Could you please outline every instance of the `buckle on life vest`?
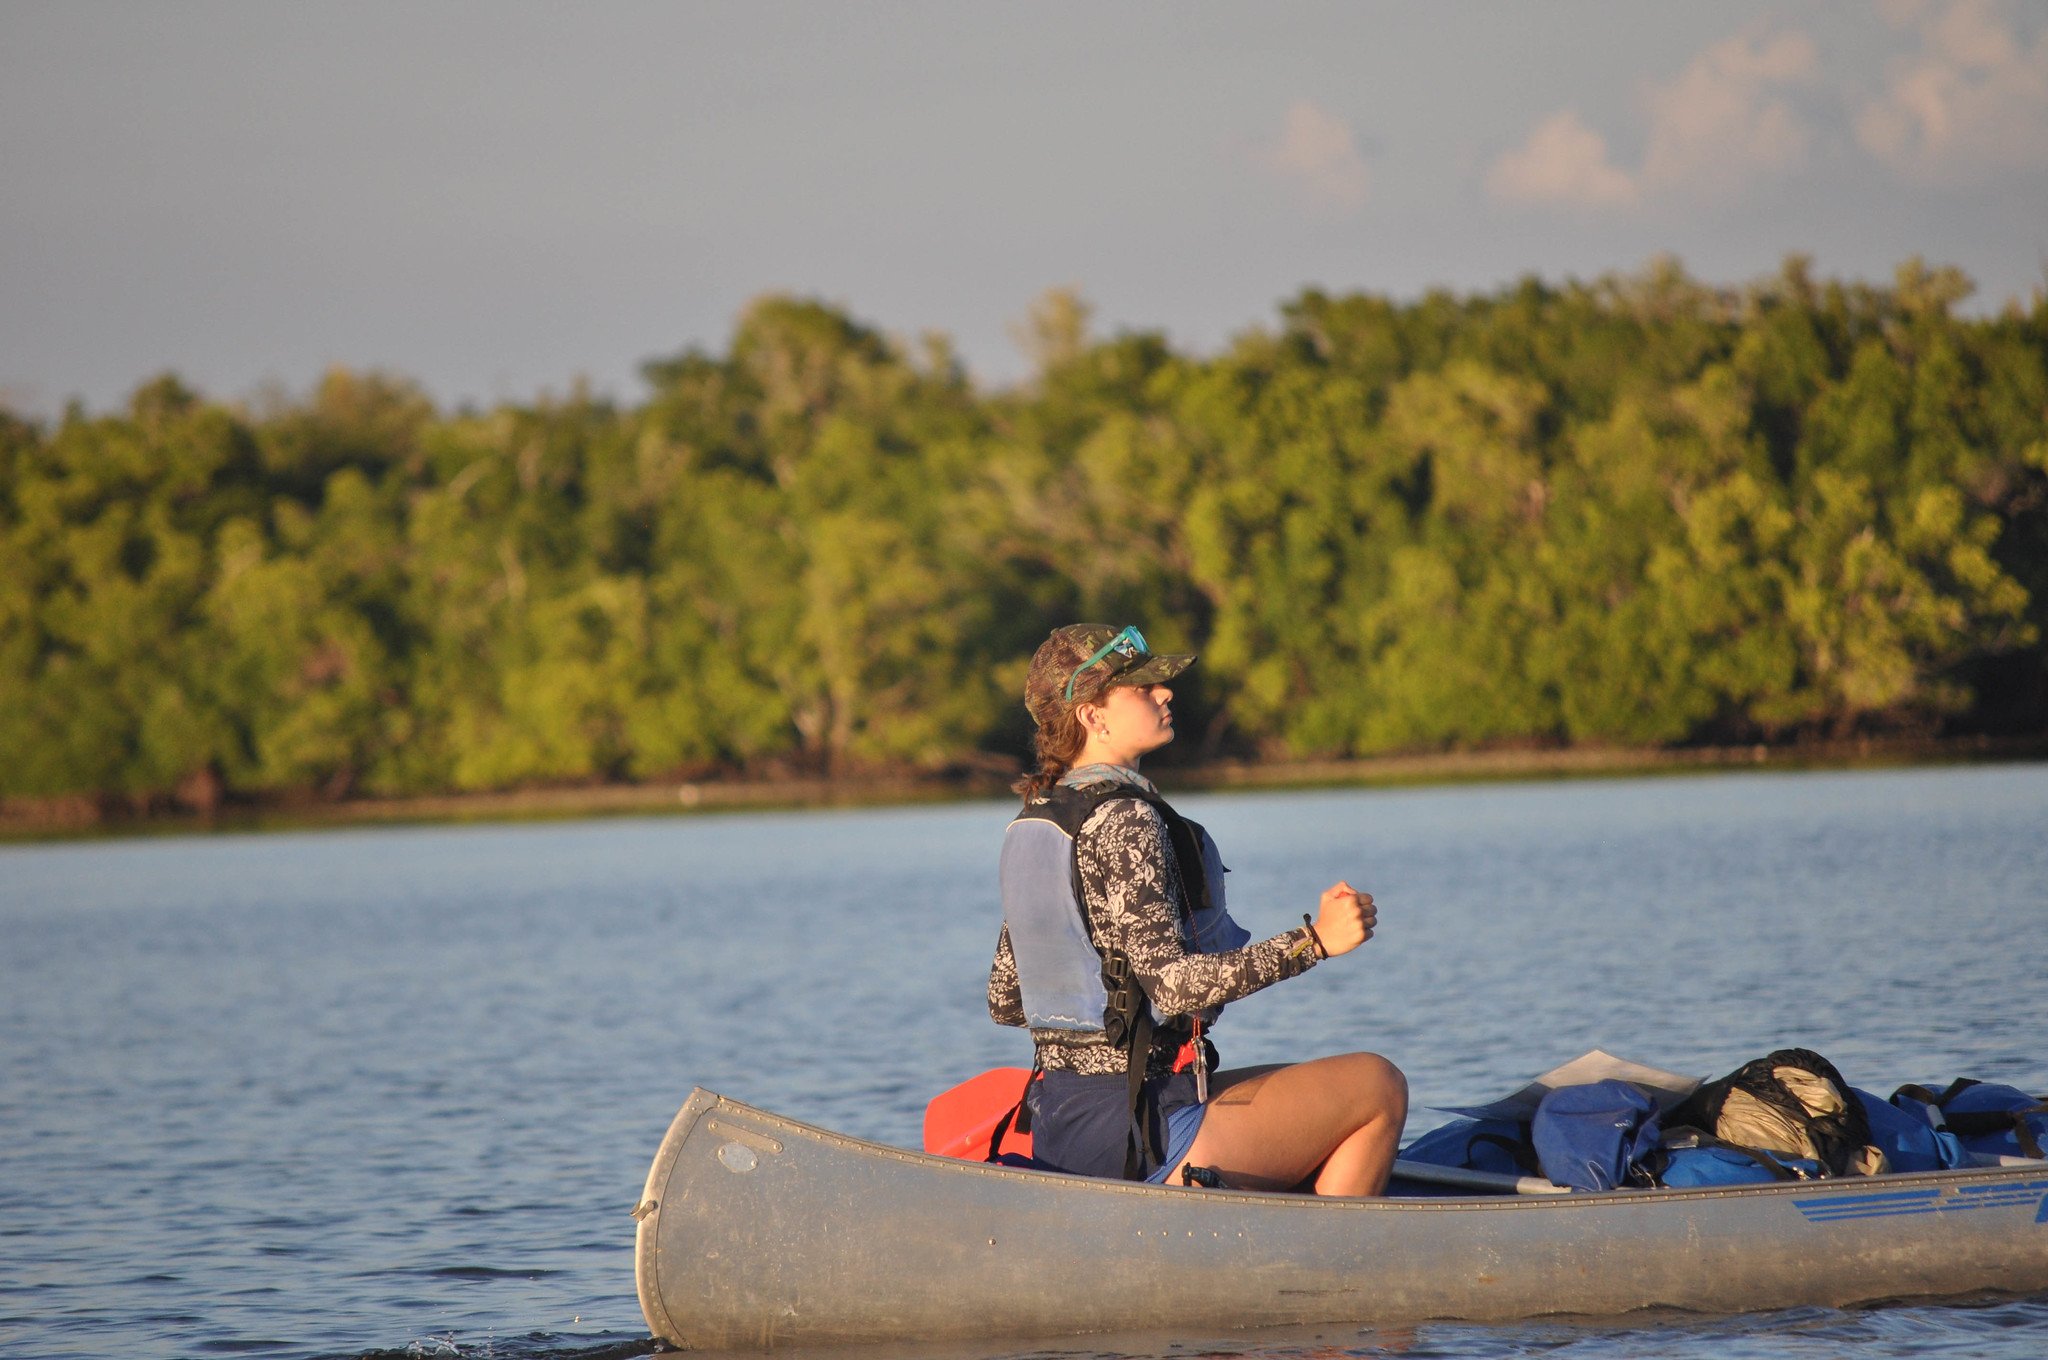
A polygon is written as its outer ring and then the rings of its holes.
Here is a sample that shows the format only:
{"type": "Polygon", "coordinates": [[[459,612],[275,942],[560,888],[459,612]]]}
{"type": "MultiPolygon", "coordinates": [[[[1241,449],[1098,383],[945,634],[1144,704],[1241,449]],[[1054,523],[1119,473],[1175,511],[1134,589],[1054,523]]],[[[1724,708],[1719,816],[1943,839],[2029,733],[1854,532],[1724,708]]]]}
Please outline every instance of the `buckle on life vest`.
{"type": "Polygon", "coordinates": [[[1175,1055],[1171,1070],[1175,1073],[1193,1070],[1195,1078],[1196,1098],[1199,1103],[1206,1103],[1209,1098],[1208,1076],[1217,1061],[1215,1051],[1208,1043],[1200,1017],[1194,1017],[1190,1038],[1181,1045],[1175,1055]]]}

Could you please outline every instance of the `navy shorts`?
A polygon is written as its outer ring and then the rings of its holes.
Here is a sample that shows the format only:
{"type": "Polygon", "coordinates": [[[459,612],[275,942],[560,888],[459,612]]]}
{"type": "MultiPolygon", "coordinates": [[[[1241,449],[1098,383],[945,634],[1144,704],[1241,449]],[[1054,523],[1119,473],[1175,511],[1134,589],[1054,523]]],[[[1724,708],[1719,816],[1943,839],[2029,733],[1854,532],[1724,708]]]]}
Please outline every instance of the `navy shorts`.
{"type": "MultiPolygon", "coordinates": [[[[1123,1074],[1084,1075],[1049,1069],[1033,1088],[1036,1101],[1032,1117],[1033,1159],[1064,1172],[1122,1180],[1130,1126],[1127,1077],[1123,1074]]],[[[1205,1108],[1196,1100],[1193,1073],[1185,1072],[1146,1080],[1142,1112],[1146,1122],[1147,1145],[1142,1172],[1144,1178],[1159,1184],[1179,1169],[1200,1128],[1205,1108]]]]}

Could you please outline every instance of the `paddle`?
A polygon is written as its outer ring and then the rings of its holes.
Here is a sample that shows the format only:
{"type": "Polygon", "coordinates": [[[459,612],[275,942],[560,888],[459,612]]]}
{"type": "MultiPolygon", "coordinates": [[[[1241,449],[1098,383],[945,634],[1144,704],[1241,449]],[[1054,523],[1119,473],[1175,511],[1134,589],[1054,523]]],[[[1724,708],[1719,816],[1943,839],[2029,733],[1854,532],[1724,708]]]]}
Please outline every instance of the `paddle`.
{"type": "Polygon", "coordinates": [[[2034,1166],[2048,1163],[2048,1159],[2031,1158],[2013,1154],[2003,1154],[1971,1151],[1969,1155],[1973,1166],[2034,1166]]]}
{"type": "Polygon", "coordinates": [[[1396,1159],[1392,1169],[1394,1177],[1421,1183],[1525,1195],[1570,1194],[1571,1189],[1537,1176],[1520,1176],[1396,1159]]]}

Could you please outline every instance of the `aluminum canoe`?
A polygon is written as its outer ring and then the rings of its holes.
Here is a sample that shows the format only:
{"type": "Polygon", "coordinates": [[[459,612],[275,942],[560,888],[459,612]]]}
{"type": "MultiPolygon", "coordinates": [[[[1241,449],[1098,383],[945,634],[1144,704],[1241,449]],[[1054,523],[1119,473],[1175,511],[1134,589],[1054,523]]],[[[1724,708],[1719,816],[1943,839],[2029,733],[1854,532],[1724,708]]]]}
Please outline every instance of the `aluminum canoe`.
{"type": "Polygon", "coordinates": [[[1650,1308],[1719,1313],[1971,1294],[2048,1291],[2048,1163],[1831,1181],[1544,1196],[1349,1199],[1144,1186],[957,1161],[844,1136],[696,1089],[675,1118],[655,1158],[635,1214],[637,1295],[654,1336],[682,1349],[773,1349],[788,1346],[1060,1336],[1153,1329],[1193,1332],[1324,1323],[1394,1324],[1434,1319],[1503,1321],[1549,1315],[1612,1316],[1650,1308]]]}

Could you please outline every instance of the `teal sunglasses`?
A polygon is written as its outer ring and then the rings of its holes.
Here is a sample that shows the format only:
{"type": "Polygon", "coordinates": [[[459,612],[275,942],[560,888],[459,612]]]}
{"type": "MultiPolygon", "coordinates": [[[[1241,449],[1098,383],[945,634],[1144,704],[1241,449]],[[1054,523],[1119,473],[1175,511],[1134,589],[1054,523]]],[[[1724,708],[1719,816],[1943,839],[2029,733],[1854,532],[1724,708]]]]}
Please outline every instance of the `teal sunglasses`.
{"type": "Polygon", "coordinates": [[[1074,685],[1081,675],[1113,654],[1124,659],[1124,664],[1115,666],[1111,673],[1115,674],[1129,668],[1129,663],[1150,655],[1149,647],[1142,633],[1134,626],[1127,626],[1107,643],[1095,652],[1072,673],[1065,686],[1064,697],[1070,703],[1074,697],[1074,685]]]}

